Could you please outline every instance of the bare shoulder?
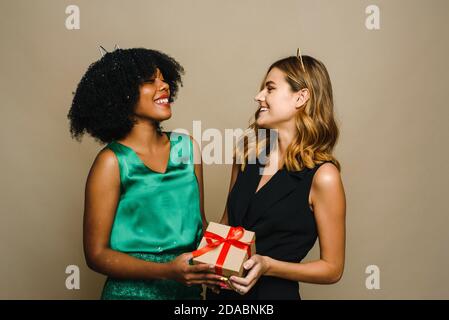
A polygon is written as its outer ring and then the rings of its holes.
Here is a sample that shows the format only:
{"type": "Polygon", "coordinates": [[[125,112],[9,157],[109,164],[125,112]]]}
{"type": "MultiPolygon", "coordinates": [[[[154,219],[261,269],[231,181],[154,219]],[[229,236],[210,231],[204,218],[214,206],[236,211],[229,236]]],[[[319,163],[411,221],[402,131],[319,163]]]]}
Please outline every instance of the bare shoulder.
{"type": "Polygon", "coordinates": [[[345,198],[343,185],[340,172],[334,164],[330,163],[323,163],[317,170],[313,178],[310,192],[309,197],[309,204],[312,211],[315,211],[318,202],[323,203],[327,203],[333,205],[337,202],[345,203],[345,198]]]}
{"type": "Polygon", "coordinates": [[[97,155],[94,162],[93,166],[98,167],[100,167],[106,169],[114,169],[118,167],[118,162],[117,158],[115,154],[111,149],[107,148],[103,148],[97,155]]]}
{"type": "Polygon", "coordinates": [[[341,177],[340,172],[336,166],[332,163],[324,163],[316,171],[314,176],[312,185],[316,188],[320,189],[324,189],[333,188],[341,184],[341,177]]]}
{"type": "Polygon", "coordinates": [[[119,178],[119,167],[117,158],[115,154],[111,149],[107,148],[103,148],[97,155],[94,161],[90,170],[88,178],[88,182],[94,180],[100,179],[104,181],[108,181],[110,182],[115,179],[119,178]]]}

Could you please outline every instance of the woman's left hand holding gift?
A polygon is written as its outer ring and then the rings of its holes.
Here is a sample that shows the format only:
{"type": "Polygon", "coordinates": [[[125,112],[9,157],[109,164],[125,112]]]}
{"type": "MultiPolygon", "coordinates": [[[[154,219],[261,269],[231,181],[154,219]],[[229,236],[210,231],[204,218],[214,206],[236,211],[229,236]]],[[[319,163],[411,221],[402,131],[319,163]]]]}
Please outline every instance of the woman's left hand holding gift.
{"type": "Polygon", "coordinates": [[[269,265],[268,261],[268,257],[255,254],[243,264],[244,270],[248,270],[246,277],[242,277],[232,276],[229,279],[236,292],[242,295],[246,294],[256,283],[259,278],[267,272],[269,265]]]}

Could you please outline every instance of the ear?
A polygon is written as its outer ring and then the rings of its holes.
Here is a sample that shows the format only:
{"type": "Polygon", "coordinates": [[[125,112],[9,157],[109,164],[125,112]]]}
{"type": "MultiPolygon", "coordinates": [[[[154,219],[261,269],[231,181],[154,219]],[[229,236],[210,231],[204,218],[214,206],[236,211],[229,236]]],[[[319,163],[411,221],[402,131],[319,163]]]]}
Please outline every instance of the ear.
{"type": "Polygon", "coordinates": [[[295,93],[296,103],[296,109],[298,109],[304,105],[306,104],[310,97],[310,93],[308,89],[306,88],[304,88],[295,93]]]}

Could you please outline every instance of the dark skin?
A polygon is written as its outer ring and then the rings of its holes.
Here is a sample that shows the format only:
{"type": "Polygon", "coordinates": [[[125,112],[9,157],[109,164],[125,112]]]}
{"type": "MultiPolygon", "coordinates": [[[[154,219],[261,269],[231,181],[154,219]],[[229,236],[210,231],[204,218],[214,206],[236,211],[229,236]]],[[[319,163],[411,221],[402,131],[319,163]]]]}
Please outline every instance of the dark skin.
{"type": "MultiPolygon", "coordinates": [[[[85,193],[85,204],[83,234],[85,256],[88,266],[95,271],[114,278],[142,280],[153,279],[173,279],[188,286],[199,284],[207,285],[215,291],[220,284],[220,276],[214,274],[214,267],[206,264],[189,265],[189,260],[193,257],[191,252],[182,254],[172,261],[165,263],[148,262],[118,251],[112,250],[109,245],[110,234],[120,196],[120,177],[118,161],[113,151],[104,148],[97,156],[91,168],[87,179],[85,193]]],[[[170,142],[167,136],[158,134],[155,121],[162,121],[171,118],[171,105],[162,99],[170,95],[169,87],[158,69],[153,78],[140,87],[140,97],[136,106],[135,115],[137,122],[127,136],[119,142],[133,149],[145,165],[155,171],[162,173],[166,172],[170,149],[170,142]]],[[[204,229],[207,224],[204,209],[203,178],[201,161],[197,161],[200,155],[198,144],[194,142],[195,152],[195,172],[199,185],[201,210],[204,229]]]]}

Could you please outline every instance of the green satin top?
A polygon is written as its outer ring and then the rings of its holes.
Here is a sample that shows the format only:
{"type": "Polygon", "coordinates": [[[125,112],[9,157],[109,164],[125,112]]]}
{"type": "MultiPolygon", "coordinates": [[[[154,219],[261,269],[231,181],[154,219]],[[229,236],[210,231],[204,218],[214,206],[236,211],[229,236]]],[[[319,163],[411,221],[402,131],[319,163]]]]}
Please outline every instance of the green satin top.
{"type": "Polygon", "coordinates": [[[110,237],[110,245],[111,249],[124,252],[167,253],[174,252],[181,253],[195,250],[200,241],[202,234],[202,220],[200,210],[199,188],[194,169],[192,141],[188,135],[176,133],[165,132],[170,140],[170,153],[166,173],[160,173],[152,170],[144,164],[134,150],[116,141],[109,143],[106,147],[112,150],[118,159],[121,184],[120,197],[110,237]]]}

